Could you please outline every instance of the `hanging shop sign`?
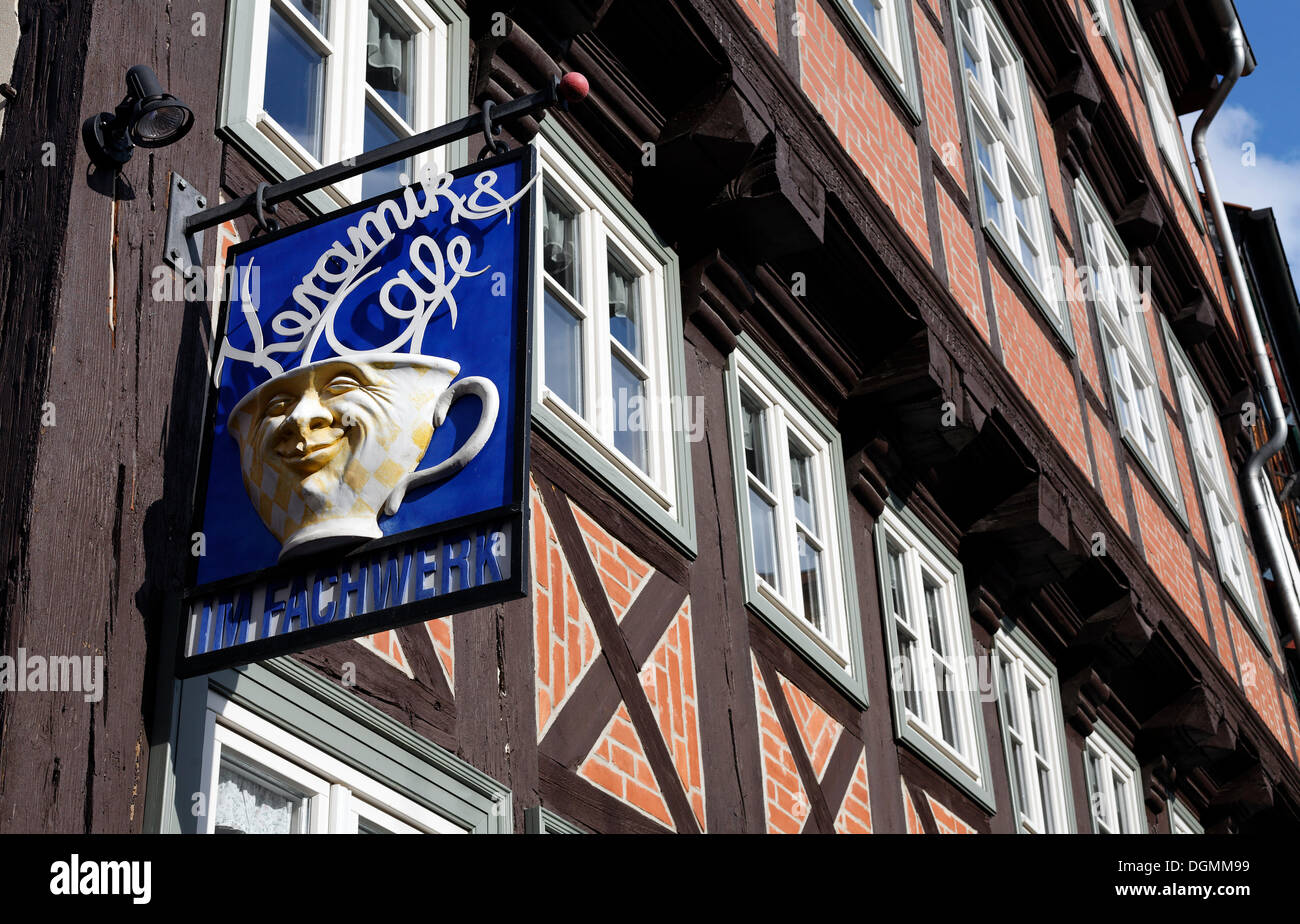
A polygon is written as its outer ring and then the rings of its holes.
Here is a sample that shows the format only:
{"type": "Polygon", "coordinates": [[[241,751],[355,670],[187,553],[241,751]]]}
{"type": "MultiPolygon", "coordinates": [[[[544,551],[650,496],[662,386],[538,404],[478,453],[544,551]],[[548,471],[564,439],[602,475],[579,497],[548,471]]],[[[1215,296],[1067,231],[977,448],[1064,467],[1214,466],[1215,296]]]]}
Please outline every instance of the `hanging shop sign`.
{"type": "Polygon", "coordinates": [[[214,347],[207,423],[196,496],[192,570],[178,674],[188,676],[520,597],[527,571],[526,490],[531,238],[534,151],[528,147],[447,175],[425,174],[410,186],[346,210],[233,246],[227,256],[229,285],[214,347]]]}

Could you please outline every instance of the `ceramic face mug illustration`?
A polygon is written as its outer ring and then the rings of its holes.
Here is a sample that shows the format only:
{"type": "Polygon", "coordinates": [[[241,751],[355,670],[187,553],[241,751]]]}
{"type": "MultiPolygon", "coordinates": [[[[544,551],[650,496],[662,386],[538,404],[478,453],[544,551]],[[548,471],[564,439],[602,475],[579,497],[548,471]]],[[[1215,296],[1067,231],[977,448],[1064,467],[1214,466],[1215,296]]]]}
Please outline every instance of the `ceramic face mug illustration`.
{"type": "Polygon", "coordinates": [[[245,395],[231,411],[227,428],[238,444],[245,488],[263,523],[281,544],[280,560],[328,547],[381,537],[378,516],[395,514],[408,490],[452,476],[472,460],[489,440],[498,415],[500,397],[493,382],[480,376],[453,381],[461,368],[452,360],[410,353],[364,353],[321,360],[284,372],[245,395]],[[476,396],[483,405],[479,422],[464,444],[447,459],[417,472],[436,429],[444,423],[452,403],[467,394],[476,396]]]}

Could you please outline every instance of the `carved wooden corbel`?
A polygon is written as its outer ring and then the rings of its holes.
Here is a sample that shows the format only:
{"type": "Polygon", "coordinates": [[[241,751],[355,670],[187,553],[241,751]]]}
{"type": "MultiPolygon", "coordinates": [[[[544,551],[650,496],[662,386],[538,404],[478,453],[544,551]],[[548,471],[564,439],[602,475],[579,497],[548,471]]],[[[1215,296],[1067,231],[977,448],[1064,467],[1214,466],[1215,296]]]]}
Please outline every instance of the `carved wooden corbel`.
{"type": "Polygon", "coordinates": [[[1221,830],[1224,823],[1230,821],[1230,827],[1238,827],[1240,822],[1262,811],[1272,808],[1275,801],[1275,783],[1258,761],[1254,760],[1243,770],[1221,787],[1207,808],[1207,818],[1213,830],[1221,830]]]}
{"type": "Polygon", "coordinates": [[[1226,719],[1224,704],[1202,684],[1197,683],[1152,715],[1140,728],[1138,738],[1139,750],[1157,751],[1166,755],[1185,771],[1214,764],[1234,753],[1238,744],[1236,731],[1226,719]]]}
{"type": "Polygon", "coordinates": [[[1081,735],[1085,737],[1092,733],[1100,708],[1104,706],[1111,696],[1111,690],[1102,680],[1099,674],[1089,666],[1084,666],[1069,677],[1063,677],[1061,684],[1062,705],[1065,721],[1081,735]]]}
{"type": "Polygon", "coordinates": [[[1217,313],[1213,305],[1200,286],[1191,289],[1186,301],[1170,318],[1170,326],[1179,342],[1186,348],[1203,342],[1213,335],[1217,326],[1217,313]]]}
{"type": "Polygon", "coordinates": [[[873,519],[879,517],[885,506],[889,491],[885,477],[877,467],[868,450],[864,448],[850,464],[850,490],[864,505],[873,519]]]}
{"type": "Polygon", "coordinates": [[[1115,219],[1115,228],[1121,239],[1130,253],[1149,247],[1157,240],[1164,226],[1163,210],[1157,198],[1149,189],[1145,189],[1125,205],[1115,219]]]}
{"type": "Polygon", "coordinates": [[[1178,775],[1176,767],[1163,754],[1156,754],[1144,761],[1141,768],[1143,799],[1146,806],[1153,813],[1160,814],[1165,811],[1168,800],[1172,796],[1178,775]]]}
{"type": "Polygon", "coordinates": [[[755,298],[754,287],[719,250],[714,250],[687,269],[683,276],[683,311],[685,319],[696,326],[715,347],[725,356],[734,350],[740,327],[739,317],[750,308],[755,298]]]}
{"type": "Polygon", "coordinates": [[[1071,175],[1078,178],[1083,172],[1083,159],[1092,142],[1093,132],[1092,121],[1102,98],[1101,90],[1095,74],[1090,66],[1078,53],[1073,53],[1075,66],[1069,70],[1047,98],[1048,113],[1055,130],[1060,155],[1071,175]]]}

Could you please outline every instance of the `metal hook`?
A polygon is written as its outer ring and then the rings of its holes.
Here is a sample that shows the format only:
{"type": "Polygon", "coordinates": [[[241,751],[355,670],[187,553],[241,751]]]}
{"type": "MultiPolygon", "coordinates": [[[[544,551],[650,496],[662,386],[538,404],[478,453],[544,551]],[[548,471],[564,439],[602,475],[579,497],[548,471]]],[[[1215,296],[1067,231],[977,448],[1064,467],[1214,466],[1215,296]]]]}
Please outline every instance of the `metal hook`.
{"type": "Polygon", "coordinates": [[[483,102],[480,113],[484,145],[478,157],[480,161],[490,156],[504,154],[509,151],[509,146],[506,142],[494,137],[501,132],[501,126],[493,122],[492,113],[495,108],[495,103],[489,99],[483,102]]]}
{"type": "Polygon", "coordinates": [[[265,204],[265,192],[271,185],[266,182],[260,182],[255,192],[254,215],[258,230],[265,232],[274,232],[279,230],[281,226],[278,216],[278,205],[272,205],[269,210],[271,218],[267,218],[265,204]]]}

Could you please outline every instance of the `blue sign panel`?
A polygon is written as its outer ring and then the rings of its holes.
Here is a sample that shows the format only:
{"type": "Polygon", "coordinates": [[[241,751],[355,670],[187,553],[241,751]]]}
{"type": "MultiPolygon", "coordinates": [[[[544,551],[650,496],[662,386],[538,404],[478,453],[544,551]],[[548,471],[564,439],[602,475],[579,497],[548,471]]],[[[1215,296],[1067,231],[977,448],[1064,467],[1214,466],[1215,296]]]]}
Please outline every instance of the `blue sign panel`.
{"type": "Polygon", "coordinates": [[[228,291],[214,351],[204,462],[196,495],[195,558],[179,674],[199,673],[523,595],[526,566],[526,479],[533,152],[526,148],[451,174],[426,174],[399,191],[312,222],[236,245],[228,254],[228,291]]]}

